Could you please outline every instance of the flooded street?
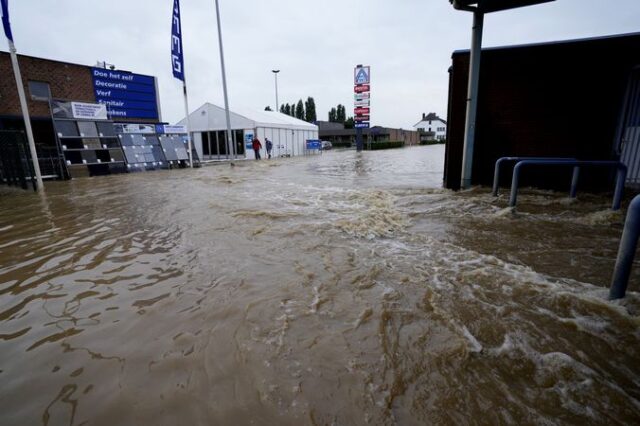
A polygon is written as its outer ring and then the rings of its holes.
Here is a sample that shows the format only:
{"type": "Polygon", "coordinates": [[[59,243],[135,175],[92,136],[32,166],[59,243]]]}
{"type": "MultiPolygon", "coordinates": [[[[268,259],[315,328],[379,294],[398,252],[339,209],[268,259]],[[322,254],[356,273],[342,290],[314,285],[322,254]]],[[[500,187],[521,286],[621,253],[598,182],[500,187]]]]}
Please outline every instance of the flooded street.
{"type": "Polygon", "coordinates": [[[560,193],[523,190],[516,214],[507,209],[506,189],[496,201],[487,187],[456,193],[441,189],[444,145],[371,152],[327,152],[323,156],[221,165],[192,170],[142,173],[48,183],[46,200],[30,192],[0,188],[0,421],[1,425],[158,424],[266,425],[583,424],[630,424],[640,422],[640,265],[635,266],[627,298],[613,303],[606,301],[624,216],[609,212],[610,197],[581,194],[573,203],[560,193]]]}

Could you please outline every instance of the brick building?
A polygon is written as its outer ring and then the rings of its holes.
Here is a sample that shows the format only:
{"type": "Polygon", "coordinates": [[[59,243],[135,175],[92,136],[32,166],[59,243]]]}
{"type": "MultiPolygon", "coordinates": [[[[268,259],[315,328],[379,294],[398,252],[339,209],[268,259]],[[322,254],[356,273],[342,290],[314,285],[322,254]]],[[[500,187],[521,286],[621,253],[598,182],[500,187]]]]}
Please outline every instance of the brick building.
{"type": "MultiPolygon", "coordinates": [[[[417,131],[383,127],[379,126],[374,126],[367,129],[362,129],[365,141],[369,140],[373,142],[403,141],[406,146],[418,145],[420,142],[420,136],[417,131]]],[[[316,123],[319,127],[319,135],[320,139],[330,141],[339,145],[344,144],[351,144],[355,145],[356,129],[345,129],[343,124],[321,121],[316,123]]]]}
{"type": "MultiPolygon", "coordinates": [[[[56,141],[49,103],[49,99],[57,99],[80,102],[108,104],[109,117],[119,122],[130,123],[157,123],[161,121],[156,78],[151,76],[144,76],[127,72],[102,69],[98,72],[108,76],[101,80],[94,75],[99,69],[87,66],[22,55],[18,55],[18,59],[28,105],[38,156],[42,163],[44,158],[56,155],[56,141]],[[109,85],[108,72],[118,76],[129,75],[149,83],[145,85],[131,83],[128,88],[124,83],[116,86],[125,90],[112,90],[102,91],[104,96],[100,96],[100,85],[109,85]],[[144,95],[144,101],[137,98],[144,95]]],[[[0,51],[0,73],[3,77],[0,81],[0,130],[24,130],[24,124],[10,56],[10,53],[0,51]]]]}

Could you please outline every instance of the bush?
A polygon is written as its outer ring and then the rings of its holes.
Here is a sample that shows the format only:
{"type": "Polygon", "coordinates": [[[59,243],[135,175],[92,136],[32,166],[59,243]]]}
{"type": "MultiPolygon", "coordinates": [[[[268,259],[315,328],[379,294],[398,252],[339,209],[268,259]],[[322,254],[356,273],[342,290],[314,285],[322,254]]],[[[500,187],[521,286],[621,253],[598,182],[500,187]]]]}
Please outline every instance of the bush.
{"type": "Polygon", "coordinates": [[[420,145],[430,145],[441,144],[445,144],[446,142],[446,140],[427,140],[423,141],[420,141],[420,145]]]}
{"type": "Polygon", "coordinates": [[[370,146],[365,141],[364,148],[366,150],[376,150],[389,149],[400,148],[404,147],[405,143],[404,141],[386,141],[382,142],[372,142],[370,146]]]}
{"type": "Polygon", "coordinates": [[[332,147],[335,148],[348,148],[352,147],[352,143],[349,141],[345,141],[347,142],[332,142],[332,147]]]}

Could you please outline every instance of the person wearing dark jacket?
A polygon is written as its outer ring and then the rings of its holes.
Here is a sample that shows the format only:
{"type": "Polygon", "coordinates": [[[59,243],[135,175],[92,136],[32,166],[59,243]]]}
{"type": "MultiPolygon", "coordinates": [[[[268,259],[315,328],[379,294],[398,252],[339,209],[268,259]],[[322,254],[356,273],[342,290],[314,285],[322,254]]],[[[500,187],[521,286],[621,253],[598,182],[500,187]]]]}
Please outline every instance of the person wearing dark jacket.
{"type": "Polygon", "coordinates": [[[272,146],[273,148],[272,142],[267,138],[265,138],[265,144],[267,155],[269,159],[271,158],[272,146]]]}
{"type": "Polygon", "coordinates": [[[255,158],[256,160],[260,160],[261,159],[260,154],[260,150],[262,147],[260,140],[255,136],[252,142],[252,146],[255,154],[255,158]]]}

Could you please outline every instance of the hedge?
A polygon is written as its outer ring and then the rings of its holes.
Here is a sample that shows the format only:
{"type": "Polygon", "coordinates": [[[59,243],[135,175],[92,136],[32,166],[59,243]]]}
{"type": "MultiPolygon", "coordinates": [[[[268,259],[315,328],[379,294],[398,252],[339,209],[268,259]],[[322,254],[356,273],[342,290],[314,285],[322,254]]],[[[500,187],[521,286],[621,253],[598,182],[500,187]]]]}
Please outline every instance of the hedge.
{"type": "Polygon", "coordinates": [[[352,147],[352,143],[349,141],[345,142],[332,142],[332,147],[335,148],[348,148],[352,147]]]}
{"type": "Polygon", "coordinates": [[[364,150],[380,150],[387,149],[400,148],[404,147],[405,143],[404,141],[386,141],[382,142],[372,142],[370,146],[365,141],[364,146],[364,150]]]}
{"type": "Polygon", "coordinates": [[[445,144],[446,142],[446,140],[430,140],[426,141],[420,141],[420,145],[430,145],[441,144],[445,144]]]}

